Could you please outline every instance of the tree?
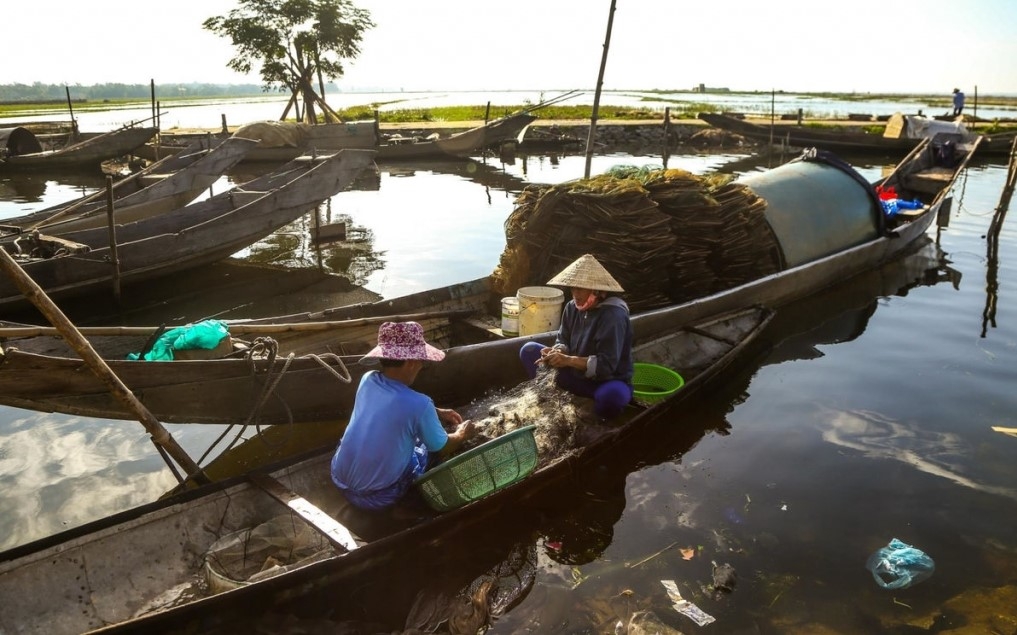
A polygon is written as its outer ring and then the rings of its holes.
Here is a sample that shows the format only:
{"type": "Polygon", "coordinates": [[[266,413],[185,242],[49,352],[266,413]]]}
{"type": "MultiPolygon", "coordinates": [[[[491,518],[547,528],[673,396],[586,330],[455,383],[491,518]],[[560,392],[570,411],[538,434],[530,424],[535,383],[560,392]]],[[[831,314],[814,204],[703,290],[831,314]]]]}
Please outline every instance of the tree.
{"type": "Polygon", "coordinates": [[[260,61],[260,73],[264,90],[290,90],[291,97],[280,119],[286,119],[291,108],[296,108],[296,118],[310,123],[317,123],[316,107],[320,107],[326,119],[338,121],[338,115],[324,102],[324,81],[337,79],[344,74],[343,61],[358,57],[363,32],[374,26],[368,11],[356,7],[348,0],[239,0],[239,6],[227,15],[207,19],[203,24],[204,28],[231,40],[238,53],[226,66],[243,74],[251,72],[255,63],[260,61]],[[299,114],[301,102],[305,113],[299,114]]]}

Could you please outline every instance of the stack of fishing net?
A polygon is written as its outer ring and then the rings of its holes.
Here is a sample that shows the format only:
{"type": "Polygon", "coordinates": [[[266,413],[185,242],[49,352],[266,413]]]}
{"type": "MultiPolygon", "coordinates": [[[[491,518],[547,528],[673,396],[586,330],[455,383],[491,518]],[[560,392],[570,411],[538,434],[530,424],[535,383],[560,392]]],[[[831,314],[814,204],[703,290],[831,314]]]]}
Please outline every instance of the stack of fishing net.
{"type": "Polygon", "coordinates": [[[600,176],[550,186],[530,185],[517,197],[516,206],[505,223],[507,245],[493,276],[497,292],[511,296],[522,286],[542,285],[585,252],[594,255],[626,290],[623,296],[633,311],[643,311],[707,295],[781,270],[781,251],[764,217],[765,202],[745,186],[732,183],[730,176],[699,177],[678,169],[620,167],[600,176]]]}

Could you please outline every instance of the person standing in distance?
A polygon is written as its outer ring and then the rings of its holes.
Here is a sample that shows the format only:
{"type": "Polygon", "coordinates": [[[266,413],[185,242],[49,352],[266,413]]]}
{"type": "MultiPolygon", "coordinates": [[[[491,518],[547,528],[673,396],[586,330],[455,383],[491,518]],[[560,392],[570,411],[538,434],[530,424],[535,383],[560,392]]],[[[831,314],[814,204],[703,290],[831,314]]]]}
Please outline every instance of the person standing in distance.
{"type": "Polygon", "coordinates": [[[953,88],[953,112],[952,116],[956,117],[960,116],[963,110],[965,101],[965,94],[957,88],[953,88]]]}

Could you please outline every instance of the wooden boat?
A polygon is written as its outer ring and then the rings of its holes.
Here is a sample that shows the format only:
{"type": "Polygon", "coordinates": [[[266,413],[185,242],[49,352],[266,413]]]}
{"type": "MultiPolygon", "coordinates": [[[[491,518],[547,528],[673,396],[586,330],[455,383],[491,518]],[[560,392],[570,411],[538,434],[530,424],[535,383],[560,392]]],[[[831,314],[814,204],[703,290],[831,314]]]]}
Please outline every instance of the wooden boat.
{"type": "MultiPolygon", "coordinates": [[[[723,114],[713,113],[701,113],[697,116],[711,125],[740,135],[757,142],[781,144],[801,148],[814,147],[838,152],[865,153],[881,153],[893,155],[903,155],[915,148],[922,139],[916,138],[888,138],[881,135],[868,133],[856,127],[841,131],[789,125],[768,126],[754,123],[723,114]]],[[[979,155],[1008,155],[1017,130],[985,136],[978,150],[979,155]]]]}
{"type": "Polygon", "coordinates": [[[527,113],[519,113],[491,121],[484,125],[436,139],[411,139],[398,142],[392,139],[378,145],[379,160],[400,160],[447,156],[462,157],[472,156],[506,141],[516,141],[522,137],[528,127],[537,117],[527,113]]]}
{"type": "MultiPolygon", "coordinates": [[[[267,174],[203,201],[163,214],[114,226],[115,250],[110,248],[110,229],[103,227],[68,232],[58,237],[47,237],[33,232],[3,241],[2,246],[15,256],[24,270],[54,299],[110,289],[116,280],[125,283],[142,281],[201,266],[229,256],[305,213],[322,201],[346,188],[361,171],[373,165],[374,152],[365,150],[345,150],[329,156],[299,158],[267,174]]],[[[27,301],[11,280],[0,280],[0,309],[24,306],[27,301]]]]}
{"type": "Polygon", "coordinates": [[[32,133],[23,128],[0,130],[0,149],[5,150],[0,156],[0,172],[20,170],[57,170],[80,169],[99,170],[103,161],[129,154],[135,149],[143,145],[156,135],[158,128],[154,127],[128,126],[106,133],[55,150],[44,151],[36,139],[34,145],[26,135],[35,138],[32,133]]]}
{"type": "MultiPolygon", "coordinates": [[[[237,137],[215,142],[210,149],[208,141],[197,141],[178,153],[169,156],[113,184],[112,191],[116,222],[128,223],[183,207],[216,182],[228,169],[242,160],[246,154],[258,142],[237,137]]],[[[18,233],[22,230],[39,230],[49,235],[59,235],[72,231],[108,225],[106,191],[100,190],[90,195],[28,214],[3,220],[4,233],[18,233]]]]}
{"type": "MultiPolygon", "coordinates": [[[[443,348],[505,338],[500,329],[500,294],[494,294],[492,281],[487,277],[399,298],[269,319],[230,322],[230,330],[239,338],[270,337],[269,355],[242,352],[236,357],[152,363],[124,360],[126,353],[140,351],[157,328],[124,329],[119,327],[82,329],[98,352],[159,420],[174,423],[277,423],[333,421],[348,416],[352,403],[340,397],[341,383],[334,374],[341,364],[348,366],[373,345],[378,322],[415,316],[426,327],[428,339],[443,348]]],[[[771,226],[781,237],[783,270],[676,306],[674,310],[684,322],[735,310],[760,301],[773,308],[814,293],[854,275],[878,267],[905,251],[927,230],[948,201],[954,180],[975,149],[959,150],[953,168],[935,167],[935,146],[927,139],[901,162],[881,183],[908,199],[918,198],[926,204],[920,209],[884,221],[872,187],[831,166],[793,162],[743,179],[771,203],[771,226]],[[836,217],[841,207],[854,218],[850,227],[817,224],[836,217]],[[788,194],[805,205],[787,204],[781,200],[788,194]],[[809,186],[815,189],[811,198],[800,194],[809,186]]],[[[133,414],[108,395],[103,384],[80,370],[80,362],[51,328],[10,326],[0,330],[3,339],[0,375],[6,388],[0,392],[0,403],[23,408],[116,419],[131,419],[133,414]]]]}
{"type": "MultiPolygon", "coordinates": [[[[312,125],[281,122],[267,122],[245,126],[237,130],[238,135],[261,139],[261,144],[247,155],[245,161],[288,161],[300,154],[313,151],[330,152],[344,148],[375,149],[378,161],[393,161],[466,157],[482,153],[487,148],[519,138],[536,117],[525,111],[494,120],[486,124],[445,136],[434,135],[424,138],[396,135],[381,136],[374,121],[365,121],[312,125]]],[[[159,146],[165,151],[174,146],[159,146]]]]}
{"type": "MultiPolygon", "coordinates": [[[[0,595],[20,600],[0,605],[0,628],[3,632],[94,633],[210,632],[219,626],[228,630],[240,614],[315,591],[320,585],[350,580],[394,555],[414,553],[416,557],[447,548],[438,538],[449,531],[483,520],[490,522],[516,501],[540,494],[583,465],[609,455],[619,442],[665,416],[673,419],[748,359],[773,313],[760,307],[750,307],[734,314],[690,322],[675,319],[681,309],[664,309],[634,317],[636,359],[680,368],[687,383],[669,397],[649,407],[632,406],[614,426],[596,426],[597,437],[589,443],[539,458],[537,470],[521,481],[467,505],[439,515],[418,508],[410,521],[397,521],[353,510],[331,483],[328,468],[332,447],[242,477],[208,485],[25,545],[0,554],[0,595]],[[231,589],[210,596],[205,589],[205,553],[218,538],[262,524],[282,514],[288,524],[309,525],[332,545],[326,551],[257,582],[237,581],[231,589]]],[[[504,340],[451,349],[444,361],[420,375],[421,390],[433,390],[439,402],[462,407],[491,390],[514,386],[525,378],[517,356],[519,341],[504,340]]]]}

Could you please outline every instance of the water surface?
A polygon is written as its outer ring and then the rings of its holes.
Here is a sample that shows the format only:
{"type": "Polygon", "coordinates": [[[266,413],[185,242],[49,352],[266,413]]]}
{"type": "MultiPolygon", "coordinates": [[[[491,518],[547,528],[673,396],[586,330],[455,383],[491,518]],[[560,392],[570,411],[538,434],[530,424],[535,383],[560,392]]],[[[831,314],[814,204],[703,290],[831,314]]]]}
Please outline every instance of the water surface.
{"type": "MultiPolygon", "coordinates": [[[[654,429],[617,453],[617,459],[566,485],[556,509],[521,510],[486,530],[484,558],[477,546],[446,545],[444,565],[460,579],[473,579],[514,549],[524,549],[537,561],[532,583],[490,632],[601,633],[641,609],[681,632],[824,633],[896,633],[966,623],[977,632],[1011,632],[1017,603],[1017,438],[993,431],[993,426],[1015,427],[1013,385],[1017,377],[1017,336],[1013,223],[1004,222],[995,258],[985,238],[1006,174],[1006,165],[979,160],[972,164],[958,184],[946,227],[932,229],[917,251],[899,262],[782,312],[765,350],[695,412],[654,429]],[[880,589],[864,566],[869,555],[896,537],[925,551],[937,562],[932,578],[897,592],[880,589]],[[718,620],[703,629],[672,609],[660,580],[674,580],[683,595],[718,620]],[[732,594],[708,593],[712,562],[732,564],[739,576],[732,594]]],[[[345,219],[363,241],[332,250],[315,250],[305,239],[310,216],[239,255],[240,259],[303,269],[311,279],[301,300],[322,302],[337,276],[364,285],[372,295],[388,297],[489,274],[504,247],[503,223],[525,183],[558,182],[582,176],[584,157],[531,156],[507,164],[490,157],[463,163],[381,167],[379,177],[334,197],[320,212],[322,219],[345,219]]],[[[140,425],[0,408],[0,547],[9,548],[156,498],[174,482],[140,425]]],[[[189,319],[212,315],[270,314],[287,300],[263,296],[248,303],[200,296],[201,276],[185,282],[196,290],[191,304],[159,307],[159,296],[141,299],[128,321],[150,323],[160,316],[189,319]]],[[[0,178],[0,219],[57,202],[102,185],[79,177],[0,178]]],[[[395,598],[409,598],[429,584],[406,570],[380,572],[393,599],[379,609],[395,630],[408,609],[395,598]]],[[[169,426],[191,456],[200,456],[220,430],[203,426],[169,426]]],[[[669,165],[705,175],[745,155],[670,156],[669,165]]],[[[615,165],[661,163],[660,156],[596,156],[594,173],[615,165]]],[[[850,159],[866,177],[874,178],[895,159],[850,159]]],[[[371,618],[369,602],[356,617],[371,618]]]]}

